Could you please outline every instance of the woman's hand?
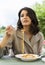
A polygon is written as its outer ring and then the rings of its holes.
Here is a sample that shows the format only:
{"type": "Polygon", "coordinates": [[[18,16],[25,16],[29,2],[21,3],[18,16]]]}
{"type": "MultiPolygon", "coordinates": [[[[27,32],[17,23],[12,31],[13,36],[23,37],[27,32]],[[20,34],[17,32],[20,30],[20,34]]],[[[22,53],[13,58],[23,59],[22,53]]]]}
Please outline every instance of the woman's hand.
{"type": "Polygon", "coordinates": [[[10,27],[9,25],[6,29],[6,35],[11,36],[15,33],[15,28],[14,27],[10,25],[10,27]]]}
{"type": "Polygon", "coordinates": [[[13,40],[13,36],[15,33],[15,28],[11,27],[13,26],[8,26],[6,29],[6,33],[3,38],[1,42],[0,47],[1,48],[5,47],[7,44],[7,43],[10,39],[13,40]]]}

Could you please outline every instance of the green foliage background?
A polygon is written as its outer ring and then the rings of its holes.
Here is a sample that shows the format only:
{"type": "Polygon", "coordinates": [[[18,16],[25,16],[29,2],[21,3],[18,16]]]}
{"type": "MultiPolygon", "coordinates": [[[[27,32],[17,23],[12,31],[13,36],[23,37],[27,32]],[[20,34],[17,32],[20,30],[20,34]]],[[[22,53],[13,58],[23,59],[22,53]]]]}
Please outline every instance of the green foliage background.
{"type": "Polygon", "coordinates": [[[36,12],[39,23],[40,28],[44,35],[45,38],[45,0],[41,3],[43,4],[40,4],[36,3],[33,7],[33,8],[35,11],[36,12]]]}

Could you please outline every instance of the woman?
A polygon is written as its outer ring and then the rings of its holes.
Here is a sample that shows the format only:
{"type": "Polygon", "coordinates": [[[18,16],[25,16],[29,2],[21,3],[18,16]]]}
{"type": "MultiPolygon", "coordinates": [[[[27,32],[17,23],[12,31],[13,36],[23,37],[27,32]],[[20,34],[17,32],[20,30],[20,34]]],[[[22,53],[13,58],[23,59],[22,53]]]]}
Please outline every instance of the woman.
{"type": "Polygon", "coordinates": [[[42,47],[42,43],[44,39],[43,35],[40,31],[37,18],[35,13],[31,8],[25,7],[21,9],[18,14],[19,18],[19,19],[17,23],[17,30],[15,30],[12,26],[8,26],[6,29],[6,34],[3,39],[1,43],[2,43],[0,46],[2,45],[1,49],[3,46],[4,48],[6,44],[7,46],[7,42],[8,44],[11,39],[12,48],[14,53],[14,54],[18,54],[21,53],[19,54],[24,53],[31,53],[40,55],[41,53],[42,47]],[[6,40],[5,41],[5,39],[6,39],[6,40]]]}

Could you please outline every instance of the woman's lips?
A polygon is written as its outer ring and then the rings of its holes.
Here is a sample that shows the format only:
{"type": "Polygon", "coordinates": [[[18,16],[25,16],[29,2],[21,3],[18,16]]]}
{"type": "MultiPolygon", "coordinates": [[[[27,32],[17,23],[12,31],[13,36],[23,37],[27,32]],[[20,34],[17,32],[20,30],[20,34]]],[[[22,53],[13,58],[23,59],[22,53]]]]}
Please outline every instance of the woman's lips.
{"type": "Polygon", "coordinates": [[[28,20],[24,20],[24,22],[28,22],[28,20]]]}

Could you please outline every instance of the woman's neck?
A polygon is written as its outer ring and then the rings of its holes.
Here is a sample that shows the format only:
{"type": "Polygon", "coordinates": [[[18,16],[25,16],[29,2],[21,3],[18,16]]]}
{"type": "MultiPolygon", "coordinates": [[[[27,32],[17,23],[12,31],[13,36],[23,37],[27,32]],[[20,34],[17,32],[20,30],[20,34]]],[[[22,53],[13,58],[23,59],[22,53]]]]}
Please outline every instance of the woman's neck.
{"type": "Polygon", "coordinates": [[[25,32],[29,32],[29,26],[25,26],[23,27],[24,31],[25,32]]]}

